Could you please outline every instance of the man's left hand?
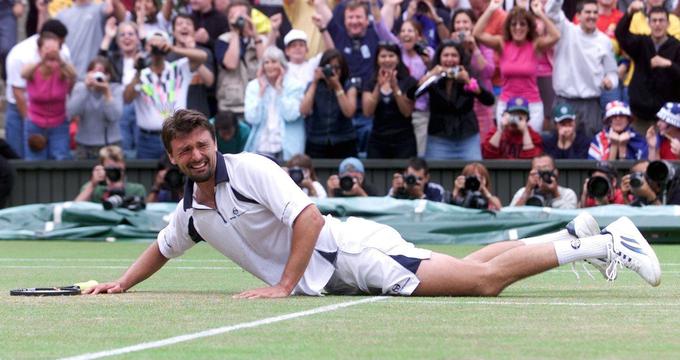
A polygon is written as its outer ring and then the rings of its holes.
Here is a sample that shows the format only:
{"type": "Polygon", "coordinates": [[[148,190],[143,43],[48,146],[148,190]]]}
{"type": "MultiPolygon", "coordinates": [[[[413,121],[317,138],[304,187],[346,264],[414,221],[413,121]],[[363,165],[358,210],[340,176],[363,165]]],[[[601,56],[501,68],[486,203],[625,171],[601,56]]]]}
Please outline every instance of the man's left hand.
{"type": "Polygon", "coordinates": [[[242,299],[247,299],[270,298],[281,298],[290,296],[290,291],[288,291],[281,285],[278,284],[273,286],[261,288],[245,291],[239,294],[233,296],[233,298],[242,299]]]}
{"type": "Polygon", "coordinates": [[[671,60],[665,58],[658,55],[657,55],[652,58],[651,57],[650,63],[652,68],[659,67],[663,68],[670,67],[672,64],[671,60]]]}

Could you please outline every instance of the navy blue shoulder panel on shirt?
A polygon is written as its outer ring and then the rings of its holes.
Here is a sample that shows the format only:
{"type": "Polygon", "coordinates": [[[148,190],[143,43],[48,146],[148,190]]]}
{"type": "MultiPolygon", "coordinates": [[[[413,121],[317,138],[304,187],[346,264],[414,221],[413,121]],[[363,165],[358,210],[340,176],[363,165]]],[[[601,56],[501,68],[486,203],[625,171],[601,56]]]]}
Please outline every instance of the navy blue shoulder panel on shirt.
{"type": "Polygon", "coordinates": [[[191,239],[196,243],[198,243],[202,241],[205,241],[197,231],[194,225],[193,218],[194,217],[190,217],[189,219],[188,228],[188,233],[191,239]]]}

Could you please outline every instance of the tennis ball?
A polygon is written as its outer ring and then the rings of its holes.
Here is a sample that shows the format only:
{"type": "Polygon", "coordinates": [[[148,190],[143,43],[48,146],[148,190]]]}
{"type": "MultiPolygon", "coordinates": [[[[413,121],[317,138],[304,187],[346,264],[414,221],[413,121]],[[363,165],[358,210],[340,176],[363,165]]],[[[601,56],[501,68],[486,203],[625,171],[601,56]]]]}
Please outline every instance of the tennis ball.
{"type": "Polygon", "coordinates": [[[89,280],[89,281],[77,283],[74,284],[74,286],[78,286],[81,290],[81,292],[94,287],[99,284],[98,283],[96,280],[89,280]]]}

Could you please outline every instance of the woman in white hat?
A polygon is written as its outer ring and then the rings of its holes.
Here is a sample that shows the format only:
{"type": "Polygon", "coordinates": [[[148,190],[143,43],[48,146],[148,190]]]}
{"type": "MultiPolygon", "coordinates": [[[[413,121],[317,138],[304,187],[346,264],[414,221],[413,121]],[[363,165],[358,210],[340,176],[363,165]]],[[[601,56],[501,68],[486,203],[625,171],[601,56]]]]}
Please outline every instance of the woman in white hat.
{"type": "Polygon", "coordinates": [[[655,126],[651,126],[647,131],[646,138],[649,150],[649,160],[680,160],[680,103],[676,103],[668,102],[658,111],[657,116],[658,120],[655,126]]]}

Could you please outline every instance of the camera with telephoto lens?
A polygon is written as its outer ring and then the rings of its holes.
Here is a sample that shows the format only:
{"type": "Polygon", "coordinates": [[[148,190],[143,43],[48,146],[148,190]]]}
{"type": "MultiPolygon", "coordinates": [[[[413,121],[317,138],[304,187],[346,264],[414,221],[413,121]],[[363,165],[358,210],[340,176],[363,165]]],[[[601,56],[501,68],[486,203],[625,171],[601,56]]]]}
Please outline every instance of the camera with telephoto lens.
{"type": "Polygon", "coordinates": [[[510,124],[514,124],[516,125],[520,123],[521,119],[522,118],[518,115],[514,114],[509,114],[508,119],[508,123],[510,124]]]}
{"type": "Polygon", "coordinates": [[[288,169],[288,171],[289,175],[294,182],[298,185],[300,185],[304,179],[304,173],[302,168],[298,167],[292,167],[288,169]]]}
{"type": "Polygon", "coordinates": [[[107,79],[107,76],[102,72],[98,71],[93,73],[93,78],[96,82],[100,83],[104,83],[107,79]]]}
{"type": "Polygon", "coordinates": [[[353,188],[355,181],[353,177],[348,175],[347,175],[340,177],[339,181],[340,183],[340,188],[344,191],[349,191],[353,188]]]}
{"type": "Polygon", "coordinates": [[[162,50],[161,48],[157,46],[151,45],[151,55],[156,56],[164,56],[168,54],[170,52],[168,51],[162,50]]]}
{"type": "Polygon", "coordinates": [[[334,74],[333,68],[331,64],[327,64],[323,66],[322,70],[324,77],[329,78],[333,76],[334,74]]]}
{"type": "Polygon", "coordinates": [[[125,196],[124,190],[112,190],[109,195],[106,199],[102,201],[102,205],[105,210],[111,210],[117,208],[124,208],[133,211],[137,211],[145,209],[145,202],[143,197],[139,196],[125,196]]]}
{"type": "Polygon", "coordinates": [[[242,31],[245,27],[246,21],[244,17],[240,15],[234,23],[234,27],[240,31],[242,31]]]}
{"type": "Polygon", "coordinates": [[[135,62],[134,66],[135,70],[139,72],[143,70],[145,68],[149,67],[151,63],[150,59],[144,54],[140,54],[140,55],[135,62]]]}
{"type": "Polygon", "coordinates": [[[119,167],[105,167],[105,175],[108,180],[112,182],[117,182],[121,180],[122,176],[122,169],[119,167]]]}
{"type": "Polygon", "coordinates": [[[552,184],[553,181],[554,171],[550,170],[551,171],[539,171],[538,174],[540,179],[547,184],[552,184]]]}
{"type": "Polygon", "coordinates": [[[611,186],[608,178],[603,176],[592,176],[587,183],[587,193],[589,197],[596,198],[603,198],[607,196],[610,192],[611,186]]]}
{"type": "Polygon", "coordinates": [[[635,172],[630,174],[630,184],[631,188],[636,189],[640,189],[638,188],[642,187],[645,182],[645,173],[641,172],[635,172]]]}
{"type": "Polygon", "coordinates": [[[477,209],[488,209],[488,201],[479,190],[481,186],[480,180],[475,176],[466,176],[465,181],[464,190],[465,188],[465,196],[463,201],[462,206],[466,208],[477,209]]]}
{"type": "Polygon", "coordinates": [[[418,184],[418,180],[416,176],[412,174],[405,174],[403,175],[406,186],[414,186],[418,184]]]}
{"type": "Polygon", "coordinates": [[[664,186],[674,178],[676,169],[674,165],[667,161],[663,160],[657,160],[649,163],[646,172],[646,177],[652,181],[662,186],[664,186]]]}
{"type": "Polygon", "coordinates": [[[427,55],[427,49],[429,45],[427,41],[423,40],[419,41],[418,41],[414,44],[413,49],[418,55],[422,56],[427,55]]]}
{"type": "Polygon", "coordinates": [[[181,190],[186,180],[186,176],[174,165],[173,165],[168,168],[164,176],[162,187],[168,190],[175,191],[181,190]]]}
{"type": "Polygon", "coordinates": [[[538,187],[535,187],[532,196],[527,199],[525,203],[526,206],[531,206],[544,207],[548,204],[546,196],[538,190],[538,187]]]}

